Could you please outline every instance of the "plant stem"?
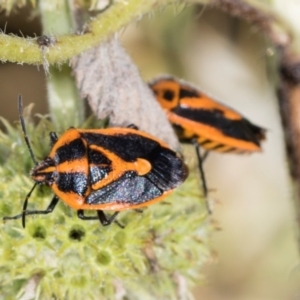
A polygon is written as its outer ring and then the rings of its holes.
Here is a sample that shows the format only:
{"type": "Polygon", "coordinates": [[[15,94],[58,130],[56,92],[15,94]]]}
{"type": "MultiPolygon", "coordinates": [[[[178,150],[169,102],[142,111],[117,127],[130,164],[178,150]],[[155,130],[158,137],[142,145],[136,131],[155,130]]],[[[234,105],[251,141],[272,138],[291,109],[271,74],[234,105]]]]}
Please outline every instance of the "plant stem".
{"type": "MultiPolygon", "coordinates": [[[[83,123],[84,117],[84,105],[78,94],[77,88],[71,74],[71,68],[65,64],[58,69],[56,66],[50,66],[49,70],[50,76],[47,76],[47,85],[49,109],[52,120],[55,125],[57,130],[60,132],[64,131],[71,126],[77,127],[83,123]]],[[[43,28],[43,32],[48,35],[60,35],[67,34],[71,31],[73,31],[69,8],[67,4],[62,5],[59,10],[49,7],[49,4],[45,5],[42,0],[39,5],[43,28]]]]}

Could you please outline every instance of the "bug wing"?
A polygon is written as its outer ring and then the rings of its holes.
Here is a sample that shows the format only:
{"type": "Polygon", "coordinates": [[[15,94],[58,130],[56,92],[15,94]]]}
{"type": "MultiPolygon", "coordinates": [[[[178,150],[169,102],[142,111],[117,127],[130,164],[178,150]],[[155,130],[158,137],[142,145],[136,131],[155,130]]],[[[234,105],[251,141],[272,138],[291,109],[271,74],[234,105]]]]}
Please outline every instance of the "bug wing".
{"type": "Polygon", "coordinates": [[[154,198],[158,197],[162,195],[162,191],[150,182],[144,177],[138,176],[136,172],[129,171],[127,172],[117,180],[100,189],[96,191],[91,193],[87,198],[86,202],[91,205],[100,204],[106,204],[115,202],[120,203],[136,204],[147,201],[154,198]]]}
{"type": "Polygon", "coordinates": [[[177,157],[175,152],[163,147],[159,147],[151,153],[150,159],[152,168],[150,172],[140,177],[136,172],[132,171],[125,172],[120,178],[96,191],[92,192],[86,199],[86,203],[91,205],[100,204],[116,203],[120,204],[137,205],[147,202],[160,197],[166,192],[170,191],[182,183],[187,178],[187,169],[181,159],[177,157]]]}
{"type": "Polygon", "coordinates": [[[182,136],[185,136],[184,130],[194,133],[196,138],[200,138],[199,143],[205,147],[212,149],[214,146],[217,151],[220,146],[220,152],[223,145],[230,147],[237,149],[248,151],[260,150],[260,143],[265,137],[265,130],[260,127],[253,124],[245,118],[241,116],[233,119],[226,116],[226,113],[229,109],[224,106],[224,110],[218,109],[211,109],[191,108],[182,106],[178,106],[170,112],[170,120],[183,130],[182,136]]]}
{"type": "Polygon", "coordinates": [[[186,178],[188,174],[187,168],[181,159],[177,156],[175,152],[169,149],[161,147],[160,150],[152,154],[151,161],[152,167],[151,171],[146,175],[147,179],[160,189],[165,191],[166,190],[173,189],[181,184],[186,178]]]}

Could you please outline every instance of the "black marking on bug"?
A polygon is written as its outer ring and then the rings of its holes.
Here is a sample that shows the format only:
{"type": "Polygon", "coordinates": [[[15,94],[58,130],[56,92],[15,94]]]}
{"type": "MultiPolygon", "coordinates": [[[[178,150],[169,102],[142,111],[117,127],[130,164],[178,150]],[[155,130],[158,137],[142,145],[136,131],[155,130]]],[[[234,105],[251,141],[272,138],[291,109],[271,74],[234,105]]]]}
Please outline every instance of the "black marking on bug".
{"type": "Polygon", "coordinates": [[[90,183],[93,185],[97,183],[103,179],[108,176],[108,175],[112,170],[112,163],[104,154],[97,150],[89,149],[88,150],[89,171],[90,173],[90,183]]]}
{"type": "Polygon", "coordinates": [[[175,94],[174,91],[168,89],[163,91],[163,96],[164,100],[169,101],[171,102],[174,98],[175,94]]]}
{"type": "Polygon", "coordinates": [[[92,149],[88,149],[88,158],[89,164],[99,165],[103,165],[110,166],[112,164],[111,160],[108,159],[104,154],[97,150],[92,149]]]}
{"type": "Polygon", "coordinates": [[[207,144],[212,143],[212,141],[208,139],[207,139],[203,141],[202,141],[198,144],[203,145],[207,144]]]}
{"type": "Polygon", "coordinates": [[[88,179],[85,173],[76,172],[68,173],[62,173],[62,171],[59,175],[58,180],[57,178],[56,183],[59,189],[63,192],[68,193],[73,192],[81,196],[85,196],[84,195],[87,190],[88,184],[88,179]]]}
{"type": "Polygon", "coordinates": [[[137,134],[130,133],[126,134],[121,134],[107,135],[96,133],[81,133],[82,137],[86,140],[88,144],[92,144],[96,145],[106,149],[114,153],[118,156],[123,160],[129,162],[134,162],[138,158],[142,158],[146,159],[151,162],[148,158],[152,151],[162,148],[159,143],[155,141],[137,134]]]}
{"type": "MultiPolygon", "coordinates": [[[[179,95],[179,99],[187,98],[199,98],[200,96],[199,92],[194,90],[182,88],[180,88],[179,95]]],[[[198,100],[200,99],[196,99],[198,100]]]]}
{"type": "Polygon", "coordinates": [[[211,147],[210,146],[210,150],[220,150],[225,146],[222,144],[216,144],[215,146],[211,147]]]}
{"type": "Polygon", "coordinates": [[[182,168],[182,164],[180,159],[175,155],[173,151],[165,148],[159,150],[153,151],[149,159],[151,163],[152,167],[151,171],[145,176],[157,187],[162,190],[167,190],[172,189],[178,186],[182,182],[182,178],[186,178],[187,172],[187,168],[182,168]],[[172,169],[175,172],[168,172],[172,169]]]}
{"type": "Polygon", "coordinates": [[[232,147],[230,148],[229,148],[223,151],[224,153],[228,153],[236,150],[236,148],[232,147]]]}
{"type": "Polygon", "coordinates": [[[86,156],[86,147],[83,141],[79,138],[77,138],[66,144],[58,148],[55,154],[55,160],[56,164],[59,164],[67,161],[71,161],[75,160],[80,159],[86,156]]]}
{"type": "Polygon", "coordinates": [[[105,166],[107,167],[101,166],[91,166],[89,167],[90,177],[90,183],[93,185],[97,183],[103,179],[108,176],[108,174],[112,171],[112,167],[110,166],[105,166]]]}

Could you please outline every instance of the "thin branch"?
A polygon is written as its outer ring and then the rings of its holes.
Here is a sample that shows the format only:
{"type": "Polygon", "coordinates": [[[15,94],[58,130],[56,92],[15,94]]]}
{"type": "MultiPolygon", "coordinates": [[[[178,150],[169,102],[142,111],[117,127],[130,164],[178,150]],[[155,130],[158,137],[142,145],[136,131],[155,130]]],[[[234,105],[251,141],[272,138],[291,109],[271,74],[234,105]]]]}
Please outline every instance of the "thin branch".
{"type": "MultiPolygon", "coordinates": [[[[213,0],[214,6],[231,15],[242,19],[258,27],[269,39],[277,51],[279,81],[277,87],[277,95],[279,104],[281,119],[285,136],[286,151],[289,163],[290,174],[294,182],[296,195],[294,202],[296,218],[298,223],[298,229],[300,229],[300,120],[300,52],[296,50],[297,38],[292,29],[287,26],[284,21],[273,15],[262,7],[251,5],[246,2],[239,0],[213,0]]],[[[298,231],[299,246],[300,248],[300,240],[298,231]]]]}

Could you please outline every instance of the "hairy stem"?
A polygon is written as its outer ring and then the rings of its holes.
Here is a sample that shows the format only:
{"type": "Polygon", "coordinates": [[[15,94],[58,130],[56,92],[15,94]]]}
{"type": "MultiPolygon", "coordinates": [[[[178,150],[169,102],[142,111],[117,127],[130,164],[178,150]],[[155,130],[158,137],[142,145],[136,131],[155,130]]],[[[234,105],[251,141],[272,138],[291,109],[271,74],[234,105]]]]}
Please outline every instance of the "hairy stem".
{"type": "MultiPolygon", "coordinates": [[[[84,51],[98,44],[104,39],[116,32],[133,20],[139,18],[145,13],[152,11],[159,6],[159,0],[153,0],[141,1],[139,0],[129,0],[125,1],[119,1],[112,5],[108,10],[91,20],[85,32],[81,34],[70,34],[71,30],[65,33],[61,36],[57,36],[55,44],[49,48],[46,54],[47,61],[51,64],[55,63],[59,64],[84,51]]],[[[43,56],[40,48],[35,39],[18,37],[2,33],[0,36],[0,60],[3,62],[7,61],[21,63],[34,64],[38,65],[43,63],[43,56]]],[[[51,27],[45,28],[45,32],[50,33],[56,33],[53,29],[57,20],[56,18],[55,21],[51,23],[51,27]]],[[[166,5],[170,0],[162,1],[162,5],[166,5]]],[[[48,20],[54,20],[49,15],[48,20]]],[[[69,19],[68,17],[65,21],[69,19]]]]}
{"type": "MultiPolygon", "coordinates": [[[[50,114],[54,124],[56,125],[56,130],[63,131],[72,126],[76,127],[82,124],[84,119],[84,107],[83,102],[80,98],[74,81],[71,75],[71,68],[66,64],[59,68],[52,66],[51,65],[48,71],[48,61],[44,61],[44,65],[45,71],[51,73],[47,78],[47,83],[48,99],[50,114]]],[[[43,27],[43,31],[45,34],[58,35],[66,34],[73,30],[73,26],[71,20],[71,13],[67,4],[62,5],[60,10],[58,11],[46,5],[41,1],[39,6],[43,27]]],[[[41,45],[41,50],[45,52],[52,48],[50,44],[50,48],[41,45]]]]}

